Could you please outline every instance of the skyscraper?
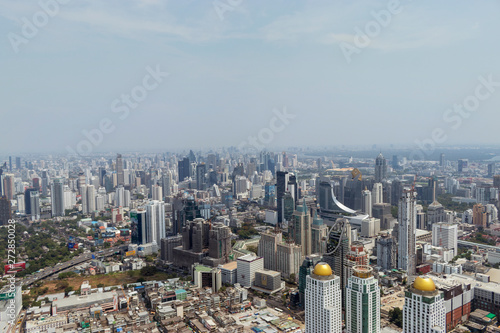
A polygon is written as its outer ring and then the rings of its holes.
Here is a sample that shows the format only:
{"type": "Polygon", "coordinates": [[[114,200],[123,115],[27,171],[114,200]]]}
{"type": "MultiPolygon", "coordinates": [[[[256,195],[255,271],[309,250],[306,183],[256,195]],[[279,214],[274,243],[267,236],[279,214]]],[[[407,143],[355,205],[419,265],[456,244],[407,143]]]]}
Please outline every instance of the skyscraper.
{"type": "Polygon", "coordinates": [[[64,183],[62,179],[54,179],[54,181],[51,190],[52,217],[61,216],[65,216],[64,191],[64,183]]]}
{"type": "Polygon", "coordinates": [[[322,257],[318,254],[313,254],[308,256],[304,259],[302,264],[299,269],[299,292],[300,302],[303,308],[305,304],[306,277],[312,273],[316,264],[322,261],[322,257]]]}
{"type": "Polygon", "coordinates": [[[141,208],[130,211],[131,231],[131,243],[140,245],[141,244],[146,244],[147,242],[148,226],[146,222],[146,210],[141,208]]]}
{"type": "Polygon", "coordinates": [[[458,246],[457,242],[458,238],[458,224],[452,224],[444,222],[439,222],[432,225],[432,245],[434,246],[443,247],[450,250],[454,250],[454,256],[458,255],[458,246]]]}
{"type": "Polygon", "coordinates": [[[315,209],[314,214],[313,221],[311,229],[311,253],[319,253],[321,254],[326,252],[328,237],[328,226],[324,223],[323,219],[318,216],[315,209]]]}
{"type": "Polygon", "coordinates": [[[440,155],[440,167],[444,167],[445,165],[445,155],[446,154],[442,153],[440,155]]]}
{"type": "Polygon", "coordinates": [[[289,236],[294,242],[302,247],[302,252],[303,256],[311,255],[312,251],[312,246],[311,242],[312,238],[311,231],[311,217],[308,210],[307,206],[304,199],[303,205],[298,206],[296,211],[294,211],[291,221],[289,225],[289,236]]]}
{"type": "Polygon", "coordinates": [[[30,202],[31,212],[30,216],[32,221],[36,221],[40,219],[40,212],[41,214],[40,205],[40,201],[39,192],[37,191],[34,191],[30,192],[30,202]]]}
{"type": "Polygon", "coordinates": [[[117,154],[116,163],[117,182],[118,185],[125,185],[125,180],[124,176],[123,163],[122,155],[121,154],[117,154]]]}
{"type": "Polygon", "coordinates": [[[381,152],[377,157],[375,163],[375,180],[376,182],[380,182],[385,179],[386,179],[387,175],[387,162],[385,158],[383,156],[381,152]]]}
{"type": "Polygon", "coordinates": [[[84,185],[80,187],[81,198],[82,202],[82,213],[85,215],[93,213],[95,210],[95,190],[93,185],[84,185]]]}
{"type": "Polygon", "coordinates": [[[486,207],[479,203],[473,206],[473,216],[472,220],[473,224],[480,228],[486,228],[487,226],[487,218],[486,207]]]}
{"type": "Polygon", "coordinates": [[[428,277],[422,277],[418,276],[413,283],[405,292],[405,300],[403,310],[403,333],[446,333],[446,311],[444,303],[444,297],[442,293],[438,291],[433,281],[428,277]]]}
{"type": "Polygon", "coordinates": [[[397,267],[397,241],[393,238],[391,234],[387,233],[382,235],[376,240],[377,252],[377,265],[381,267],[383,271],[384,270],[388,271],[393,269],[397,267]]]}
{"type": "Polygon", "coordinates": [[[458,171],[459,173],[466,172],[468,169],[468,159],[459,159],[458,162],[458,171]]]}
{"type": "Polygon", "coordinates": [[[372,205],[379,204],[383,203],[383,187],[382,183],[374,183],[372,190],[372,205]]]}
{"type": "Polygon", "coordinates": [[[342,319],[340,278],[334,274],[330,266],[326,263],[320,261],[315,267],[312,273],[306,277],[305,300],[305,320],[306,332],[323,333],[342,333],[342,319]]]}
{"type": "Polygon", "coordinates": [[[274,270],[276,271],[278,266],[276,252],[277,254],[277,245],[283,241],[281,232],[267,232],[265,233],[261,233],[261,237],[259,241],[258,248],[258,256],[263,257],[264,267],[265,269],[274,270]]]}
{"type": "Polygon", "coordinates": [[[206,173],[206,167],[205,163],[201,163],[196,166],[196,179],[197,189],[201,191],[207,190],[206,189],[207,184],[206,173]]]}
{"type": "Polygon", "coordinates": [[[371,218],[372,214],[372,192],[366,189],[362,191],[362,212],[370,216],[371,218]]]}
{"type": "Polygon", "coordinates": [[[378,281],[374,278],[372,273],[373,269],[369,266],[361,265],[353,266],[353,275],[348,279],[348,283],[346,287],[346,333],[380,333],[380,289],[378,285],[378,281]]]}
{"type": "Polygon", "coordinates": [[[11,211],[11,202],[5,197],[0,197],[0,225],[7,225],[9,220],[12,218],[11,211]]]}
{"type": "Polygon", "coordinates": [[[398,235],[398,267],[406,271],[408,275],[416,275],[416,224],[417,214],[416,199],[417,193],[412,189],[410,190],[405,190],[402,197],[399,202],[398,213],[399,234],[398,235]]]}
{"type": "Polygon", "coordinates": [[[180,182],[184,181],[185,178],[189,178],[190,176],[190,163],[189,158],[185,157],[184,158],[184,159],[178,161],[178,181],[180,182]]]}
{"type": "Polygon", "coordinates": [[[156,242],[157,245],[160,246],[162,237],[164,239],[166,235],[165,222],[165,210],[164,203],[165,202],[161,201],[154,200],[149,202],[146,206],[146,220],[148,232],[147,237],[147,243],[156,242]]]}
{"type": "Polygon", "coordinates": [[[283,198],[287,188],[288,181],[289,175],[288,177],[288,172],[283,171],[279,171],[277,172],[276,173],[276,188],[277,210],[277,217],[278,225],[281,225],[283,223],[284,219],[283,214],[284,216],[283,207],[283,198]]]}
{"type": "Polygon", "coordinates": [[[12,174],[4,174],[3,181],[3,186],[4,192],[3,191],[4,197],[5,195],[8,200],[13,200],[14,198],[15,189],[14,188],[14,175],[12,174]]]}

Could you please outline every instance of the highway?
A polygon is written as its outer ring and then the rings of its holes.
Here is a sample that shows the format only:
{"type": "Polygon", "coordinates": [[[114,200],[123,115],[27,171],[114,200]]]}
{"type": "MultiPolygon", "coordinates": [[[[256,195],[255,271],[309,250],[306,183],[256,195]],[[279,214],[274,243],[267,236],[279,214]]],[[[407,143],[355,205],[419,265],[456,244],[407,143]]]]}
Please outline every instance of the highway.
{"type": "Polygon", "coordinates": [[[59,272],[92,259],[92,254],[94,254],[96,258],[103,256],[109,256],[113,255],[116,251],[121,250],[126,250],[128,246],[126,245],[122,246],[109,248],[98,252],[90,253],[84,253],[78,256],[73,258],[69,261],[57,265],[52,267],[47,267],[42,271],[25,277],[22,282],[22,285],[26,285],[28,286],[38,281],[46,278],[59,272]]]}

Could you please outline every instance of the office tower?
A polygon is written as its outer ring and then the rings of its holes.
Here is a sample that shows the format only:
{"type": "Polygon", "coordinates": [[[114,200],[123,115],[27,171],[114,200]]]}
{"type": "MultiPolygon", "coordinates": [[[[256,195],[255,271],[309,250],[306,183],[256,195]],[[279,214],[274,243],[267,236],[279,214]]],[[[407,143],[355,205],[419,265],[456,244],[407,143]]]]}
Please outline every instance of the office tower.
{"type": "Polygon", "coordinates": [[[130,191],[128,190],[124,190],[124,200],[123,207],[130,207],[130,191]]]}
{"type": "Polygon", "coordinates": [[[300,302],[302,308],[304,308],[305,304],[306,277],[312,273],[316,264],[322,261],[321,255],[317,254],[313,254],[308,256],[303,260],[302,264],[299,269],[299,287],[298,285],[300,302]]]}
{"type": "Polygon", "coordinates": [[[16,168],[17,170],[21,170],[21,157],[16,157],[16,161],[15,159],[16,164],[16,168]]]}
{"type": "Polygon", "coordinates": [[[183,159],[178,161],[178,181],[181,182],[185,180],[185,178],[189,178],[191,176],[190,171],[190,163],[189,158],[185,157],[183,159]]]}
{"type": "Polygon", "coordinates": [[[155,242],[159,246],[161,243],[161,239],[165,238],[166,234],[165,223],[165,206],[163,201],[154,200],[149,202],[146,206],[146,221],[148,230],[147,237],[147,242],[150,243],[155,242]]]}
{"type": "Polygon", "coordinates": [[[9,220],[12,218],[11,209],[11,202],[4,196],[5,197],[0,197],[0,225],[7,225],[9,220]]]}
{"type": "Polygon", "coordinates": [[[217,164],[217,156],[214,154],[208,154],[206,159],[209,169],[217,170],[218,165],[217,164]]]}
{"type": "Polygon", "coordinates": [[[416,275],[416,216],[417,212],[416,207],[416,192],[412,189],[410,190],[405,190],[402,197],[399,202],[398,211],[398,259],[398,268],[402,269],[407,272],[408,275],[416,275]]]}
{"type": "Polygon", "coordinates": [[[340,280],[340,284],[342,295],[342,307],[345,307],[345,286],[347,282],[347,274],[346,257],[349,252],[351,244],[351,226],[348,220],[346,218],[337,220],[329,235],[329,240],[327,246],[327,252],[323,256],[323,260],[333,268],[340,280]]]}
{"type": "Polygon", "coordinates": [[[294,198],[294,202],[297,203],[299,199],[298,190],[298,186],[296,177],[294,174],[290,173],[287,185],[287,192],[289,192],[292,196],[294,198]]]}
{"type": "Polygon", "coordinates": [[[173,262],[174,257],[173,250],[175,247],[182,246],[182,236],[180,235],[175,235],[177,236],[173,236],[161,239],[161,244],[160,257],[163,262],[173,262]]]}
{"type": "Polygon", "coordinates": [[[446,154],[442,153],[440,155],[440,167],[445,167],[445,155],[446,154]]]}
{"type": "Polygon", "coordinates": [[[124,167],[122,156],[121,154],[117,154],[116,161],[116,167],[117,181],[117,185],[125,185],[125,180],[123,167],[124,167]]]}
{"type": "Polygon", "coordinates": [[[276,252],[277,254],[277,245],[282,243],[283,241],[281,232],[267,232],[265,233],[260,233],[261,237],[259,241],[258,248],[258,256],[263,258],[264,266],[262,266],[266,269],[278,271],[277,266],[278,266],[276,252]]]}
{"type": "Polygon", "coordinates": [[[375,161],[375,180],[376,182],[380,182],[385,179],[386,179],[387,175],[387,162],[385,158],[383,156],[381,152],[377,157],[375,161]]]}
{"type": "Polygon", "coordinates": [[[117,207],[124,207],[124,199],[125,201],[124,194],[125,190],[123,186],[118,186],[116,189],[114,199],[114,206],[117,207]]]}
{"type": "Polygon", "coordinates": [[[197,190],[203,191],[206,190],[207,183],[206,174],[206,167],[205,163],[201,163],[196,166],[196,180],[197,190]]]}
{"type": "Polygon", "coordinates": [[[232,250],[231,243],[231,229],[227,226],[221,223],[214,223],[211,228],[209,232],[208,238],[209,244],[208,249],[209,257],[216,259],[225,259],[224,262],[229,262],[229,256],[232,250]]]}
{"type": "Polygon", "coordinates": [[[162,190],[165,197],[171,196],[172,195],[172,191],[171,191],[173,183],[172,171],[168,170],[162,174],[162,190]]]}
{"type": "Polygon", "coordinates": [[[131,243],[140,245],[148,243],[147,237],[149,230],[146,220],[146,210],[141,208],[130,211],[131,231],[131,243]]]}
{"type": "Polygon", "coordinates": [[[496,164],[494,163],[489,163],[488,166],[488,176],[491,177],[494,175],[495,175],[496,171],[496,164]]]}
{"type": "Polygon", "coordinates": [[[473,224],[480,228],[486,228],[487,226],[487,218],[486,207],[479,203],[473,206],[473,218],[472,220],[473,224]]]}
{"type": "Polygon", "coordinates": [[[64,205],[65,205],[64,209],[73,209],[76,204],[76,194],[66,185],[64,188],[64,205]]]}
{"type": "Polygon", "coordinates": [[[458,247],[457,243],[458,237],[458,224],[452,224],[444,222],[440,222],[432,225],[432,246],[443,247],[449,250],[453,250],[455,257],[458,253],[458,247]]]}
{"type": "Polygon", "coordinates": [[[353,266],[353,274],[349,279],[346,288],[346,333],[379,333],[381,329],[380,314],[380,289],[378,285],[378,281],[373,277],[373,269],[369,266],[363,265],[353,266]]]}
{"type": "Polygon", "coordinates": [[[82,202],[82,212],[85,216],[86,215],[93,213],[95,210],[95,195],[94,186],[92,185],[84,185],[80,187],[81,198],[82,202]]]}
{"type": "Polygon", "coordinates": [[[161,200],[163,199],[162,194],[162,187],[158,185],[154,185],[152,188],[152,199],[155,200],[161,200]]]}
{"type": "Polygon", "coordinates": [[[397,155],[393,155],[392,158],[392,168],[395,170],[399,169],[398,157],[397,155]]]}
{"type": "Polygon", "coordinates": [[[316,163],[317,165],[318,172],[321,172],[322,170],[321,162],[321,158],[318,158],[316,163]]]}
{"type": "Polygon", "coordinates": [[[47,170],[42,170],[41,191],[41,192],[43,196],[47,196],[49,183],[50,182],[47,170]]]}
{"type": "Polygon", "coordinates": [[[105,196],[106,195],[98,194],[96,197],[96,206],[95,206],[97,211],[99,212],[104,211],[105,207],[105,201],[106,203],[105,196]]]}
{"type": "Polygon", "coordinates": [[[382,203],[378,204],[373,204],[372,209],[373,217],[380,220],[380,230],[385,230],[394,228],[393,227],[393,223],[394,219],[391,212],[391,205],[388,203],[382,203]]]}
{"type": "Polygon", "coordinates": [[[13,167],[12,166],[12,156],[9,156],[9,172],[12,172],[13,167]]]}
{"type": "Polygon", "coordinates": [[[433,281],[428,277],[422,277],[418,276],[410,287],[405,290],[405,300],[403,310],[403,333],[446,333],[446,312],[443,294],[437,290],[433,281]]]}
{"type": "Polygon", "coordinates": [[[374,183],[372,190],[372,204],[374,205],[383,203],[383,187],[382,183],[374,183]]]}
{"type": "Polygon", "coordinates": [[[20,194],[18,195],[17,196],[17,210],[19,214],[25,214],[25,203],[24,194],[20,194]]]}
{"type": "Polygon", "coordinates": [[[32,221],[36,221],[40,219],[40,214],[41,210],[40,209],[40,201],[39,192],[35,191],[31,192],[30,193],[30,202],[31,212],[30,216],[32,221]]]}
{"type": "Polygon", "coordinates": [[[399,179],[396,179],[392,181],[390,188],[390,198],[391,198],[389,202],[394,206],[398,205],[401,197],[402,197],[404,189],[404,185],[403,184],[399,179]]]}
{"type": "Polygon", "coordinates": [[[340,278],[334,274],[330,266],[326,263],[320,261],[315,267],[312,273],[306,277],[305,300],[305,320],[306,332],[323,333],[342,333],[342,328],[341,293],[340,278]]]}
{"type": "Polygon", "coordinates": [[[33,188],[27,188],[24,193],[25,211],[26,215],[31,215],[31,193],[37,191],[33,188]]]}
{"type": "Polygon", "coordinates": [[[324,223],[323,219],[317,216],[317,212],[315,209],[314,212],[313,223],[311,229],[311,251],[314,255],[314,253],[321,253],[319,254],[325,253],[327,249],[328,231],[328,226],[324,223]]]}
{"type": "Polygon", "coordinates": [[[370,216],[372,216],[372,196],[371,191],[364,189],[366,190],[362,191],[362,212],[370,216]]]}
{"type": "Polygon", "coordinates": [[[32,180],[33,184],[33,188],[36,188],[34,189],[40,192],[41,189],[40,180],[39,178],[33,178],[32,180]]]}
{"type": "Polygon", "coordinates": [[[377,266],[381,267],[382,270],[387,271],[397,268],[397,241],[393,238],[391,234],[387,233],[382,235],[376,240],[377,260],[377,266]]]}
{"type": "Polygon", "coordinates": [[[277,267],[276,271],[279,271],[284,278],[289,278],[293,273],[296,277],[299,272],[299,268],[301,264],[303,259],[301,246],[292,242],[288,243],[281,243],[277,245],[277,250],[276,254],[277,262],[277,267]]]}
{"type": "Polygon", "coordinates": [[[459,159],[458,162],[458,172],[460,173],[468,171],[468,159],[459,159]]]}
{"type": "Polygon", "coordinates": [[[251,287],[254,285],[255,277],[255,271],[263,269],[263,258],[250,254],[237,258],[237,280],[239,284],[243,287],[251,287]]]}
{"type": "Polygon", "coordinates": [[[64,183],[62,179],[54,179],[54,181],[51,190],[52,217],[61,216],[65,216],[64,192],[64,183]]]}
{"type": "Polygon", "coordinates": [[[106,170],[104,167],[99,167],[98,170],[98,174],[99,186],[105,186],[105,182],[106,170]]]}
{"type": "Polygon", "coordinates": [[[3,181],[3,193],[5,197],[9,200],[13,200],[15,191],[14,186],[14,175],[12,174],[4,174],[3,181]]]}
{"type": "Polygon", "coordinates": [[[278,225],[281,226],[281,225],[284,221],[283,212],[283,198],[285,194],[288,182],[288,178],[289,178],[288,172],[283,171],[280,171],[276,172],[276,189],[277,209],[278,225]]]}
{"type": "Polygon", "coordinates": [[[500,189],[500,175],[494,175],[493,178],[493,186],[498,189],[500,189]]]}
{"type": "Polygon", "coordinates": [[[296,211],[293,214],[291,221],[289,225],[289,236],[296,244],[301,245],[302,249],[302,255],[305,256],[312,254],[312,246],[311,242],[312,238],[311,231],[311,217],[308,210],[305,200],[304,200],[302,205],[298,206],[296,211]]]}

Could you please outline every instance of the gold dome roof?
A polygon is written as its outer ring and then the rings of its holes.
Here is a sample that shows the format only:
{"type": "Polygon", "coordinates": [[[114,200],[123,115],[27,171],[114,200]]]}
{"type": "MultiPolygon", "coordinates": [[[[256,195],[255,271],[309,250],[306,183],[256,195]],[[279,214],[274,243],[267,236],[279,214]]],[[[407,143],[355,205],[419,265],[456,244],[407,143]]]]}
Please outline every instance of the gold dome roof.
{"type": "Polygon", "coordinates": [[[329,276],[333,274],[333,272],[331,268],[327,263],[323,262],[319,262],[315,267],[313,273],[319,276],[329,276]]]}
{"type": "Polygon", "coordinates": [[[436,289],[436,287],[432,279],[427,277],[417,277],[414,282],[413,284],[413,288],[414,288],[421,291],[435,291],[436,289]]]}

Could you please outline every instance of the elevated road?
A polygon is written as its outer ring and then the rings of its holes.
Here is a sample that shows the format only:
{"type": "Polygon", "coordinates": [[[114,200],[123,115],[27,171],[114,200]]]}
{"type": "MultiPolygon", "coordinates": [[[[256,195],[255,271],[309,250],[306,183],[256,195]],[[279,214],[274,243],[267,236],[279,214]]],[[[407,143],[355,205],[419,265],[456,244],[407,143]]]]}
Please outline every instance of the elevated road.
{"type": "Polygon", "coordinates": [[[22,282],[22,285],[26,285],[28,286],[38,281],[46,278],[67,269],[92,259],[92,254],[96,257],[109,256],[113,255],[116,251],[121,250],[126,250],[128,245],[121,245],[123,246],[109,248],[98,252],[89,253],[85,253],[73,258],[70,260],[61,264],[51,267],[47,267],[42,271],[25,277],[22,282]]]}

